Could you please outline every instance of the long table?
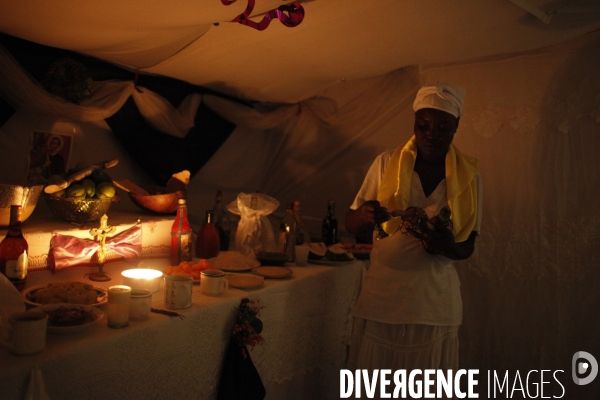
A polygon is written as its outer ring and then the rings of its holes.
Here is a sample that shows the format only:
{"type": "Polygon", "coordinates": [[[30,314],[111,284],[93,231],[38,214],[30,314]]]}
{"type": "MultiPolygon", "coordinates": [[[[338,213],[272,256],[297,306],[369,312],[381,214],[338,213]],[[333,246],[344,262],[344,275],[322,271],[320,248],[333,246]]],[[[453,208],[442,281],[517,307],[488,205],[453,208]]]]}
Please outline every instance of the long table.
{"type": "MultiPolygon", "coordinates": [[[[147,321],[131,321],[129,327],[121,329],[108,329],[105,319],[79,333],[71,334],[48,333],[46,350],[34,356],[17,356],[0,347],[0,398],[5,399],[24,399],[28,391],[43,386],[50,399],[216,399],[222,363],[239,303],[242,298],[259,299],[264,306],[261,312],[264,343],[254,348],[250,355],[267,391],[267,399],[339,398],[339,370],[345,367],[348,340],[351,330],[351,311],[357,297],[365,265],[359,261],[336,266],[310,264],[304,267],[285,265],[293,271],[292,277],[284,279],[267,279],[261,287],[251,290],[229,289],[222,297],[211,297],[201,294],[199,285],[194,285],[192,307],[178,311],[184,315],[184,319],[152,313],[147,321]]],[[[29,274],[28,283],[30,287],[52,281],[85,280],[84,274],[95,271],[85,266],[53,273],[46,271],[29,274]]],[[[121,284],[121,270],[132,268],[130,263],[121,261],[108,264],[103,268],[114,278],[108,282],[91,282],[94,286],[106,288],[111,285],[121,284]]],[[[152,307],[164,309],[164,297],[161,289],[153,295],[152,307]]],[[[144,260],[145,266],[159,269],[167,265],[167,259],[144,260]]]]}

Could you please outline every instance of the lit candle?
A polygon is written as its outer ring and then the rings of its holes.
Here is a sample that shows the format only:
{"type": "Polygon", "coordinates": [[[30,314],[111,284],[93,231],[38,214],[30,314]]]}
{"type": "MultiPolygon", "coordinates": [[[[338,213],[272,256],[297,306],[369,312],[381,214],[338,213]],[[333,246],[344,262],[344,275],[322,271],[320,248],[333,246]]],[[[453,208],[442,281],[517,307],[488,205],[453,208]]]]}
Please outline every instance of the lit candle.
{"type": "Polygon", "coordinates": [[[145,289],[149,290],[153,293],[159,290],[160,283],[163,273],[160,271],[152,269],[140,268],[124,270],[121,274],[123,278],[123,284],[129,286],[133,289],[145,289]]]}

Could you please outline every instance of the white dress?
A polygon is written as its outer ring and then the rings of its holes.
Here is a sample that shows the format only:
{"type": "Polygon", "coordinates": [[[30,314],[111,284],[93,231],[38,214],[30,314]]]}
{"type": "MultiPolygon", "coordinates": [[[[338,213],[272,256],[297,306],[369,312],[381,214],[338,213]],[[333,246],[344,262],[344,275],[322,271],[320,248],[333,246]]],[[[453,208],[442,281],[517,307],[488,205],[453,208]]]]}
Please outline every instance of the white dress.
{"type": "MultiPolygon", "coordinates": [[[[398,232],[382,240],[374,240],[370,266],[365,276],[362,289],[354,310],[355,322],[350,351],[349,368],[374,369],[388,368],[393,369],[433,368],[454,369],[458,367],[458,327],[462,321],[462,302],[460,292],[460,282],[452,260],[444,256],[428,254],[420,242],[412,236],[398,232]]],[[[413,171],[409,205],[423,208],[430,218],[438,213],[447,204],[445,179],[427,198],[424,194],[418,174],[413,171]]],[[[374,161],[351,208],[356,209],[366,201],[376,199],[382,176],[392,151],[382,154],[374,161]]],[[[481,215],[481,188],[479,175],[477,175],[479,202],[477,223],[474,230],[479,231],[481,215]]]]}

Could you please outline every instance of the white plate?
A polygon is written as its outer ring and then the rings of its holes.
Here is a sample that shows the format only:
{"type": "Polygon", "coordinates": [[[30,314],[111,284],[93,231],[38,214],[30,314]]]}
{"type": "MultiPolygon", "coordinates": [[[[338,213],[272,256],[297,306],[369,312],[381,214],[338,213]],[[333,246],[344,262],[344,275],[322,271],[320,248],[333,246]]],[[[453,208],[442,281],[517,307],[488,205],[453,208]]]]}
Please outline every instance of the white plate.
{"type": "Polygon", "coordinates": [[[251,289],[256,288],[260,286],[264,283],[264,276],[259,276],[247,274],[230,274],[225,277],[228,281],[230,287],[241,289],[251,289]]]}
{"type": "Polygon", "coordinates": [[[47,331],[53,333],[64,333],[62,334],[80,332],[86,329],[91,325],[103,319],[104,312],[97,307],[64,303],[58,303],[56,304],[49,304],[34,308],[34,310],[43,312],[49,315],[47,331]],[[70,325],[54,325],[52,322],[57,319],[54,318],[59,309],[65,310],[63,314],[70,315],[74,317],[88,317],[86,318],[76,318],[70,325]]]}
{"type": "MultiPolygon", "coordinates": [[[[38,307],[44,305],[33,301],[33,295],[36,291],[47,287],[49,285],[45,284],[46,285],[40,285],[25,289],[22,293],[25,303],[29,306],[38,307]]],[[[97,293],[97,302],[88,305],[96,307],[106,303],[108,295],[106,290],[98,287],[92,287],[97,293]]]]}
{"type": "Polygon", "coordinates": [[[314,260],[308,260],[308,263],[316,264],[318,265],[335,266],[339,266],[348,264],[353,262],[355,260],[343,261],[333,261],[325,259],[320,259],[316,260],[312,259],[314,260]]]}
{"type": "Polygon", "coordinates": [[[285,278],[293,274],[293,271],[288,268],[284,267],[274,266],[261,266],[251,269],[253,274],[261,276],[265,278],[278,279],[285,278]]]}

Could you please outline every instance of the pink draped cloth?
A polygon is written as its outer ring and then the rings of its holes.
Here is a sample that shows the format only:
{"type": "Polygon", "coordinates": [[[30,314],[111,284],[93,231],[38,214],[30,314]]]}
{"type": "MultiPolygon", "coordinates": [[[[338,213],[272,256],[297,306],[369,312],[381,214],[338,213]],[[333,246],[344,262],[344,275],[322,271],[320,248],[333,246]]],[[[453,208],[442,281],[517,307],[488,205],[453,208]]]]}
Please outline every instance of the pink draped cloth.
{"type": "MultiPolygon", "coordinates": [[[[93,239],[83,239],[68,235],[63,235],[54,233],[50,242],[50,248],[49,265],[52,272],[71,267],[93,263],[92,258],[97,252],[101,244],[93,239]]],[[[140,223],[116,235],[106,238],[105,247],[105,252],[113,252],[118,254],[127,260],[140,257],[142,249],[142,231],[140,223]]]]}

